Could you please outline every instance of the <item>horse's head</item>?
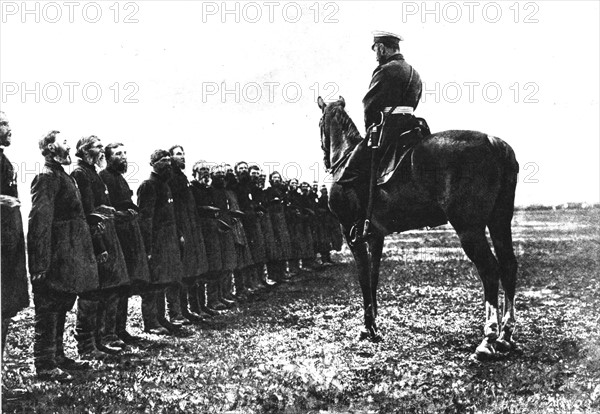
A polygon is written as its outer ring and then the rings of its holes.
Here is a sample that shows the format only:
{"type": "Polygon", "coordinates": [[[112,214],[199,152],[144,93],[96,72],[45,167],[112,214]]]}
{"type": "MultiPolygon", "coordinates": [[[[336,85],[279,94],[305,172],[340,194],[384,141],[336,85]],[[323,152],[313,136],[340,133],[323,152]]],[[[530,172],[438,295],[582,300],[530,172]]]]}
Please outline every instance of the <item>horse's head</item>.
{"type": "Polygon", "coordinates": [[[354,147],[362,138],[353,122],[345,111],[345,100],[341,95],[337,101],[326,104],[323,99],[319,96],[317,101],[318,105],[322,112],[322,116],[319,123],[321,139],[321,147],[324,153],[324,162],[327,169],[331,169],[331,163],[336,161],[345,149],[354,147]]]}

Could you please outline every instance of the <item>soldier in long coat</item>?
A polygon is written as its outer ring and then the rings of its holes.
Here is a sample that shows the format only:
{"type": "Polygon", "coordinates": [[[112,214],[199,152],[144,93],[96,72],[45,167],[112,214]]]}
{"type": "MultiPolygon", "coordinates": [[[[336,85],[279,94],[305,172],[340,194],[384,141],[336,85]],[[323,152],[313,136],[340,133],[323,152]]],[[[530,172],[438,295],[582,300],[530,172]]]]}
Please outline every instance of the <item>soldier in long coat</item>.
{"type": "Polygon", "coordinates": [[[301,226],[304,236],[306,242],[302,257],[302,267],[306,270],[313,270],[316,264],[316,248],[318,241],[314,238],[315,214],[316,203],[312,195],[310,186],[306,181],[300,184],[300,193],[298,199],[298,204],[300,207],[300,213],[301,226]]]}
{"type": "MultiPolygon", "coordinates": [[[[278,248],[270,214],[266,200],[266,196],[264,186],[264,181],[261,177],[261,171],[259,165],[250,165],[249,169],[251,184],[251,193],[252,199],[255,204],[256,213],[264,236],[266,259],[266,264],[275,260],[279,260],[278,248]]],[[[259,275],[257,281],[262,284],[269,285],[274,284],[273,280],[268,278],[264,279],[262,273],[264,266],[259,275]]]]}
{"type": "Polygon", "coordinates": [[[102,216],[102,224],[103,230],[92,238],[96,255],[103,255],[102,259],[98,261],[98,269],[100,285],[100,292],[96,297],[80,296],[78,303],[77,336],[79,355],[94,353],[96,349],[106,353],[117,353],[127,345],[116,336],[116,318],[119,300],[121,292],[126,292],[130,284],[124,257],[117,234],[114,221],[115,209],[111,206],[106,186],[96,171],[96,166],[103,166],[105,159],[103,146],[99,138],[93,135],[79,139],[76,148],[76,156],[80,158],[71,175],[77,183],[81,196],[84,213],[90,224],[94,227],[97,216],[102,216]],[[95,326],[95,332],[90,332],[89,328],[95,326]]]}
{"type": "Polygon", "coordinates": [[[66,314],[73,306],[77,296],[96,291],[99,286],[98,270],[90,230],[85,217],[79,191],[75,182],[64,170],[62,166],[71,164],[70,148],[65,140],[58,137],[59,131],[52,131],[38,142],[45,160],[44,168],[34,179],[31,186],[32,206],[30,213],[27,240],[29,270],[32,282],[35,308],[35,325],[34,362],[38,378],[50,380],[71,380],[70,375],[60,369],[76,369],[85,367],[64,355],[63,336],[66,314]]]}
{"type": "Polygon", "coordinates": [[[269,175],[270,188],[265,189],[264,198],[270,217],[277,248],[275,255],[267,264],[268,273],[270,278],[276,281],[280,282],[286,279],[286,264],[287,260],[292,259],[292,244],[285,212],[284,204],[286,195],[281,176],[276,170],[269,175]]]}
{"type": "Polygon", "coordinates": [[[138,207],[134,204],[132,199],[133,193],[123,175],[128,170],[127,148],[121,143],[110,143],[105,148],[107,167],[98,173],[107,188],[110,203],[115,209],[115,226],[125,260],[127,271],[131,285],[129,290],[123,290],[119,298],[116,319],[116,335],[127,344],[138,344],[140,339],[132,335],[126,330],[128,311],[128,298],[132,295],[137,295],[145,291],[148,287],[150,277],[146,254],[138,218],[138,207]]]}
{"type": "Polygon", "coordinates": [[[10,146],[12,133],[6,115],[0,111],[0,176],[1,258],[0,267],[1,271],[2,313],[2,356],[11,320],[19,311],[29,306],[28,286],[26,269],[25,244],[16,175],[13,166],[4,153],[4,147],[10,146]]]}
{"type": "Polygon", "coordinates": [[[172,173],[170,153],[165,150],[155,150],[151,156],[150,164],[153,168],[150,177],[141,184],[137,191],[140,223],[150,271],[150,283],[156,289],[142,294],[142,313],[145,331],[154,334],[168,334],[178,329],[182,325],[174,324],[167,320],[165,313],[165,287],[181,284],[184,271],[180,256],[183,241],[177,227],[173,205],[173,197],[168,182],[172,173]]]}
{"type": "Polygon", "coordinates": [[[200,276],[208,271],[208,265],[203,234],[199,226],[196,205],[191,189],[191,184],[184,173],[185,165],[185,153],[183,147],[178,144],[169,149],[172,163],[172,174],[168,183],[173,196],[173,203],[178,231],[184,241],[181,254],[184,271],[182,278],[183,284],[167,288],[167,299],[168,311],[171,321],[183,324],[204,321],[200,315],[189,309],[188,304],[196,300],[197,294],[197,284],[200,276]]]}
{"type": "Polygon", "coordinates": [[[216,291],[216,284],[234,270],[236,265],[236,258],[234,241],[231,229],[225,220],[229,220],[228,213],[217,207],[217,203],[215,199],[215,190],[211,185],[209,164],[203,161],[199,161],[194,164],[193,171],[192,189],[205,242],[209,271],[201,276],[201,283],[198,289],[198,305],[194,311],[198,313],[203,312],[211,316],[216,315],[216,310],[209,307],[206,300],[206,290],[216,291]]]}
{"type": "Polygon", "coordinates": [[[252,189],[255,185],[251,181],[249,168],[246,162],[241,161],[237,163],[235,167],[238,183],[236,187],[236,195],[241,210],[244,214],[242,221],[252,258],[253,264],[247,267],[241,271],[240,290],[247,290],[252,292],[265,286],[262,282],[262,276],[265,264],[267,260],[266,254],[265,233],[261,225],[259,214],[263,214],[258,209],[258,200],[253,199],[252,189]]]}

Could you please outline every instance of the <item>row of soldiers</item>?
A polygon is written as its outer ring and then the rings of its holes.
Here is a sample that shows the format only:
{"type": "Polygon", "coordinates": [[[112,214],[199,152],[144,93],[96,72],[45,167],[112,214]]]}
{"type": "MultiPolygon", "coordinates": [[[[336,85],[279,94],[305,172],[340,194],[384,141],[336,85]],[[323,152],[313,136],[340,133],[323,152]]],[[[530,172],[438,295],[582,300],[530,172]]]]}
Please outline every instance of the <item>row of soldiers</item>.
{"type": "MultiPolygon", "coordinates": [[[[131,345],[143,346],[144,340],[127,332],[128,300],[133,295],[140,295],[144,332],[159,335],[177,334],[185,324],[201,324],[259,289],[287,281],[301,269],[316,266],[317,253],[323,263],[331,263],[330,250],[341,250],[342,237],[338,223],[328,210],[327,190],[322,187],[320,198],[309,184],[291,180],[287,186],[278,172],[269,174],[270,186],[265,189],[266,178],[257,165],[239,162],[234,167],[198,162],[193,165],[193,181],[187,179],[184,147],[180,145],[153,152],[150,158],[151,174],[137,189],[137,205],[124,175],[127,170],[127,151],[122,143],[103,144],[97,136],[83,137],[76,144],[77,163],[69,176],[63,167],[71,164],[70,147],[57,131],[51,131],[38,142],[45,161],[43,168],[31,185],[32,204],[27,237],[27,250],[35,310],[34,362],[38,379],[68,381],[72,379],[70,371],[90,368],[88,361],[106,361],[116,357],[131,345]],[[75,334],[79,361],[65,356],[63,341],[66,312],[78,304],[75,334]]],[[[3,348],[11,317],[29,304],[25,271],[25,247],[14,170],[2,151],[2,342],[3,348]]],[[[0,136],[2,146],[10,145],[11,132],[4,114],[0,113],[0,136]]]]}

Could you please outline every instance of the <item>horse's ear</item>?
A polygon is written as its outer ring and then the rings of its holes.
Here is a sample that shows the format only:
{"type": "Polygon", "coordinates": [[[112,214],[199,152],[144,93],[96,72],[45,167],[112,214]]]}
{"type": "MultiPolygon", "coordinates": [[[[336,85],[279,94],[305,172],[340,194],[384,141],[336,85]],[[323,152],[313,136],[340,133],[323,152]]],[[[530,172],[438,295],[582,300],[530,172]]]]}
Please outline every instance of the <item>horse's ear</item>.
{"type": "Polygon", "coordinates": [[[341,102],[342,107],[345,107],[345,100],[340,94],[339,99],[340,104],[341,102]]]}
{"type": "Polygon", "coordinates": [[[323,112],[326,106],[326,105],[324,101],[320,95],[317,100],[318,106],[323,112]]]}

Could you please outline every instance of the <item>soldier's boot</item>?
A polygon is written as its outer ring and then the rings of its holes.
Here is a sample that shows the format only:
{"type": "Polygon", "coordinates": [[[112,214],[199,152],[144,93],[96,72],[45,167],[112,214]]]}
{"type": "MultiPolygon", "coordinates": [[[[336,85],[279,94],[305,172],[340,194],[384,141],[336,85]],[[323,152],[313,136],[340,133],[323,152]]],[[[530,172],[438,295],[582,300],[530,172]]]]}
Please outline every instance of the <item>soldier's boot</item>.
{"type": "Polygon", "coordinates": [[[156,299],[157,319],[160,325],[167,329],[172,333],[177,331],[181,328],[182,324],[176,324],[170,321],[166,317],[165,290],[159,291],[156,299]]]}
{"type": "Polygon", "coordinates": [[[199,309],[197,296],[198,292],[198,285],[195,283],[191,283],[193,284],[188,285],[186,290],[181,298],[182,310],[182,316],[186,319],[192,322],[204,322],[205,318],[193,309],[194,308],[199,309]]]}
{"type": "Polygon", "coordinates": [[[144,327],[144,331],[151,334],[160,335],[169,335],[170,331],[161,325],[158,319],[158,311],[157,307],[158,295],[158,291],[149,291],[141,294],[142,303],[141,308],[144,327]]]}
{"type": "Polygon", "coordinates": [[[267,282],[272,285],[278,283],[284,282],[284,278],[286,267],[286,261],[274,261],[267,263],[268,277],[267,282]]]}
{"type": "Polygon", "coordinates": [[[207,284],[205,283],[198,284],[197,293],[195,297],[197,302],[197,308],[195,308],[196,304],[194,302],[190,302],[191,309],[202,316],[204,313],[210,317],[217,315],[219,313],[214,309],[210,308],[207,304],[207,298],[206,296],[207,284]],[[199,311],[195,310],[198,309],[199,311]]]}
{"type": "Polygon", "coordinates": [[[125,344],[129,345],[133,345],[138,344],[141,340],[141,338],[132,335],[127,331],[128,305],[129,293],[121,293],[118,300],[116,318],[116,334],[125,344]]]}
{"type": "Polygon", "coordinates": [[[61,369],[67,371],[88,370],[92,367],[87,362],[81,361],[77,361],[66,356],[64,350],[64,333],[66,318],[66,311],[57,312],[56,335],[56,351],[55,358],[57,366],[61,369]]]}
{"type": "Polygon", "coordinates": [[[258,290],[262,290],[267,287],[267,285],[264,278],[265,278],[264,271],[264,264],[258,264],[253,266],[254,270],[253,269],[252,281],[253,279],[253,284],[257,289],[258,290]]]}
{"type": "Polygon", "coordinates": [[[119,292],[115,291],[107,295],[106,302],[106,307],[104,329],[103,335],[101,339],[101,343],[112,348],[119,348],[123,350],[127,348],[127,344],[121,340],[117,334],[117,316],[119,308],[120,296],[119,292]]]}
{"type": "Polygon", "coordinates": [[[235,289],[235,296],[237,300],[243,301],[247,300],[248,292],[245,285],[244,275],[244,270],[236,269],[233,273],[233,281],[235,289]]]}
{"type": "Polygon", "coordinates": [[[2,320],[1,345],[1,351],[0,358],[3,357],[6,340],[9,329],[9,327],[11,322],[11,318],[3,318],[2,320]]]}
{"type": "Polygon", "coordinates": [[[58,312],[45,312],[43,313],[36,313],[35,318],[34,362],[37,378],[41,380],[67,382],[73,380],[72,376],[58,367],[56,360],[56,350],[57,326],[58,312]]]}
{"type": "Polygon", "coordinates": [[[252,293],[256,292],[258,289],[254,282],[254,274],[255,270],[254,266],[249,266],[242,270],[244,285],[244,286],[247,292],[252,293]]]}
{"type": "Polygon", "coordinates": [[[95,342],[96,348],[100,351],[111,355],[115,355],[121,352],[121,348],[111,346],[103,340],[109,328],[110,320],[106,320],[110,312],[109,308],[110,304],[110,294],[103,292],[103,295],[98,302],[96,317],[95,342]]]}
{"type": "Polygon", "coordinates": [[[227,306],[232,307],[235,303],[237,299],[234,294],[236,290],[235,283],[235,275],[231,272],[227,272],[221,280],[221,284],[220,297],[222,302],[227,306]]]}
{"type": "Polygon", "coordinates": [[[207,305],[210,309],[214,309],[216,311],[222,311],[228,309],[223,303],[219,301],[218,292],[220,282],[218,281],[207,284],[207,305]]]}
{"type": "Polygon", "coordinates": [[[333,263],[331,259],[330,252],[328,251],[324,251],[320,253],[321,258],[321,262],[325,265],[329,265],[333,263]]]}
{"type": "Polygon", "coordinates": [[[166,289],[167,307],[167,313],[168,313],[170,322],[177,325],[189,325],[192,323],[183,316],[184,308],[187,308],[187,293],[186,284],[181,284],[183,285],[172,286],[166,289]],[[183,300],[185,295],[185,305],[183,300]]]}
{"type": "Polygon", "coordinates": [[[98,300],[79,296],[77,303],[77,315],[75,340],[76,338],[79,358],[83,360],[102,360],[106,354],[98,350],[96,346],[97,315],[98,309],[98,300]]]}
{"type": "Polygon", "coordinates": [[[288,268],[285,272],[291,277],[292,277],[296,275],[300,272],[300,259],[293,259],[288,261],[288,268]]]}

